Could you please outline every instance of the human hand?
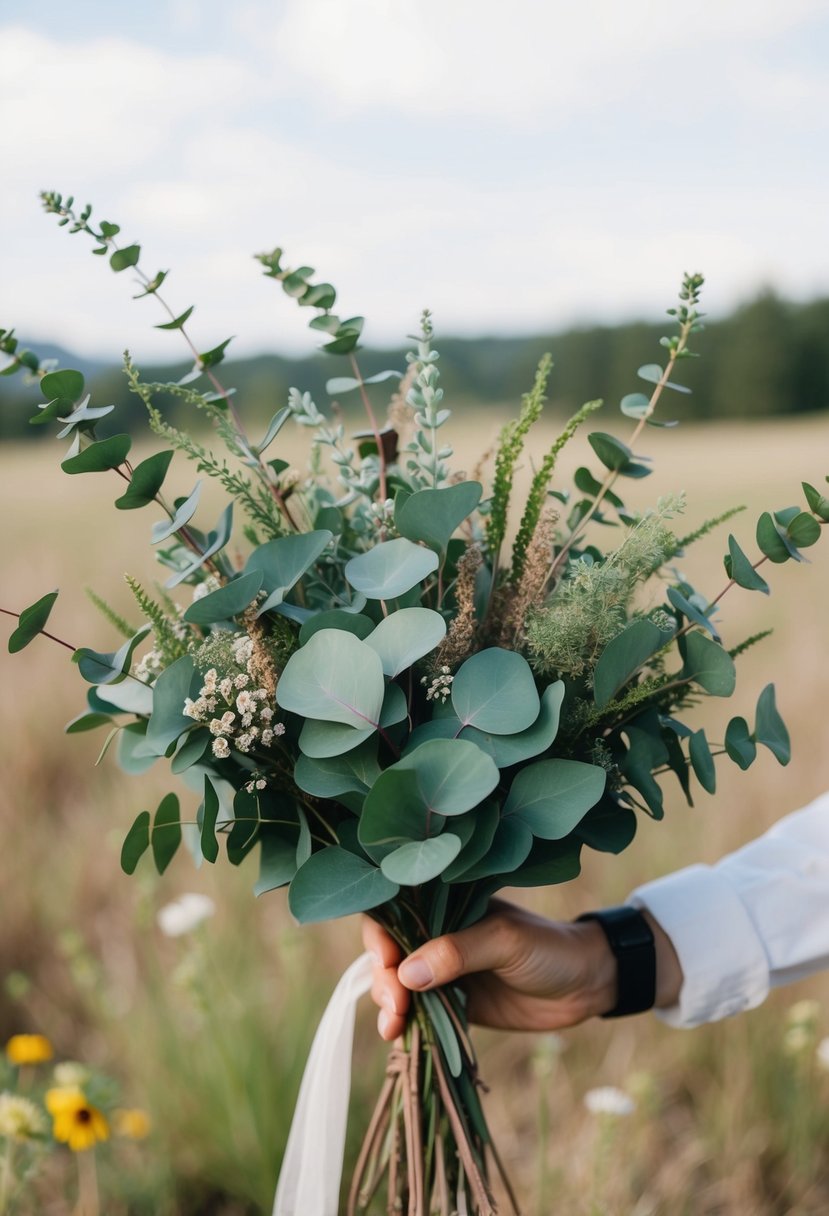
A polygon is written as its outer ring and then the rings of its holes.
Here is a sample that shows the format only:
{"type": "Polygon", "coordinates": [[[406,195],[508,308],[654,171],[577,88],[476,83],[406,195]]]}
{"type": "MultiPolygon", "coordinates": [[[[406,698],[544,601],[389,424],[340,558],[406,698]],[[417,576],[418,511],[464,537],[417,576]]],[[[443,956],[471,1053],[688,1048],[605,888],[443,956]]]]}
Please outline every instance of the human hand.
{"type": "Polygon", "coordinates": [[[601,926],[595,920],[572,923],[546,920],[516,906],[495,899],[486,918],[471,927],[427,942],[404,960],[401,949],[381,926],[366,916],[363,920],[364,947],[377,958],[371,996],[381,1008],[377,1025],[382,1038],[391,1041],[403,1033],[412,991],[427,991],[462,978],[468,1001],[467,1010],[470,1021],[494,1028],[535,1031],[548,1031],[569,1026],[612,1009],[616,1001],[616,962],[601,926]]]}

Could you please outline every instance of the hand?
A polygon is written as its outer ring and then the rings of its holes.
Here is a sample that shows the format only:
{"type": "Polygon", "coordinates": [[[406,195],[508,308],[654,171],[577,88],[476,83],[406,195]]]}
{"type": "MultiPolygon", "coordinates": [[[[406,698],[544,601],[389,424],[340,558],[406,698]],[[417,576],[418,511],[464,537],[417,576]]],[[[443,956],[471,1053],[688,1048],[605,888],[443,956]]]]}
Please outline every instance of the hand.
{"type": "Polygon", "coordinates": [[[377,1025],[382,1038],[391,1041],[403,1033],[412,991],[425,991],[464,978],[470,1021],[494,1028],[536,1031],[547,1031],[570,1026],[613,1008],[616,1000],[616,963],[600,925],[594,921],[573,923],[548,921],[516,906],[495,899],[486,918],[470,928],[432,940],[404,959],[399,947],[380,925],[366,917],[363,921],[364,946],[378,958],[371,995],[381,1009],[377,1025]]]}

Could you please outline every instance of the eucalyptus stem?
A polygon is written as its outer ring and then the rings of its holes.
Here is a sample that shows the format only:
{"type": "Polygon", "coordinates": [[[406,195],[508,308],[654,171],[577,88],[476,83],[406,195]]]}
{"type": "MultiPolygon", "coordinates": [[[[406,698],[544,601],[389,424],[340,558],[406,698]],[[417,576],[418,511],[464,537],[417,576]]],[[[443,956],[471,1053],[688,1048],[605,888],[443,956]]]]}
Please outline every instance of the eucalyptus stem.
{"type": "Polygon", "coordinates": [[[379,494],[381,503],[385,503],[388,497],[387,484],[386,461],[382,444],[379,427],[358,365],[355,356],[351,352],[349,359],[355,378],[358,382],[362,403],[367,415],[377,448],[379,475],[379,494]]]}
{"type": "MultiPolygon", "coordinates": [[[[78,648],[43,629],[37,631],[43,636],[70,650],[74,654],[78,648]]],[[[0,613],[11,616],[19,620],[22,614],[0,607],[0,613]]]]}

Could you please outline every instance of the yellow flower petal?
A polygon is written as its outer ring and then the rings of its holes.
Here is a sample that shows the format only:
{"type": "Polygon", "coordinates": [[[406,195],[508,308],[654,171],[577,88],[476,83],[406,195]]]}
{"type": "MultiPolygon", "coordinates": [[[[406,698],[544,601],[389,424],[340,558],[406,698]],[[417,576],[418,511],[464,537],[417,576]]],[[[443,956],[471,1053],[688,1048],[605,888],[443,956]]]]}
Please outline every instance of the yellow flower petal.
{"type": "Polygon", "coordinates": [[[49,1039],[42,1035],[36,1034],[19,1034],[11,1037],[8,1041],[5,1048],[7,1058],[12,1065],[21,1066],[41,1063],[50,1060],[53,1055],[53,1049],[49,1039]]]}
{"type": "Polygon", "coordinates": [[[130,1139],[137,1140],[145,1139],[149,1135],[151,1128],[151,1121],[147,1112],[137,1108],[119,1109],[114,1112],[114,1126],[117,1135],[130,1139]]]}

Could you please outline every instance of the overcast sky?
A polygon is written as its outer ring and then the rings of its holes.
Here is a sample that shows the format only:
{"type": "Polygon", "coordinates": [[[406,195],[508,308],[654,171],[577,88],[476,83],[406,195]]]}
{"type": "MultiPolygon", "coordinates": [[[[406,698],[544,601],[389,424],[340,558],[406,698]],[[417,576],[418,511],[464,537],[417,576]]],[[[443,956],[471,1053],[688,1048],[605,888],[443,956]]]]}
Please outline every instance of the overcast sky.
{"type": "Polygon", "coordinates": [[[179,357],[178,335],[155,332],[155,301],[132,302],[128,274],[117,276],[39,210],[37,191],[49,187],[94,203],[97,216],[121,223],[125,238],[142,242],[147,270],[172,267],[167,295],[176,310],[196,303],[191,329],[202,350],[234,333],[236,352],[313,349],[306,319],[250,260],[253,253],[281,244],[291,265],[310,264],[339,288],[342,314],[364,313],[368,343],[397,344],[428,305],[440,333],[542,331],[581,321],[658,315],[670,302],[683,270],[703,270],[708,279],[706,306],[714,317],[769,283],[795,299],[829,291],[829,252],[826,236],[829,123],[829,14],[825,0],[701,0],[686,6],[661,0],[238,0],[141,0],[141,4],[0,0],[0,267],[0,324],[92,354],[116,358],[127,344],[138,357],[179,357]]]}

